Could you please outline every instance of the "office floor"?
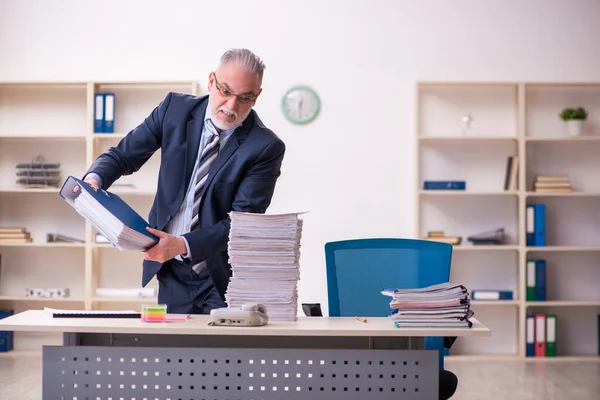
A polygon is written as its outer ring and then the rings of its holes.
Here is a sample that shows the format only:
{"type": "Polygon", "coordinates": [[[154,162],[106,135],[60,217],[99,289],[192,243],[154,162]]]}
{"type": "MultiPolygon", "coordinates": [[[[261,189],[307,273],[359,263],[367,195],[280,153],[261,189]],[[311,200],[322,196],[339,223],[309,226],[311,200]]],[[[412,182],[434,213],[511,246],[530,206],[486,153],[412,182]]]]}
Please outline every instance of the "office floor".
{"type": "MultiPolygon", "coordinates": [[[[600,400],[600,362],[542,362],[538,363],[517,361],[485,361],[460,360],[446,362],[447,368],[459,376],[459,388],[452,400],[479,400],[483,399],[506,400],[600,400]]],[[[41,352],[15,352],[0,355],[0,400],[41,400],[41,352]]]]}

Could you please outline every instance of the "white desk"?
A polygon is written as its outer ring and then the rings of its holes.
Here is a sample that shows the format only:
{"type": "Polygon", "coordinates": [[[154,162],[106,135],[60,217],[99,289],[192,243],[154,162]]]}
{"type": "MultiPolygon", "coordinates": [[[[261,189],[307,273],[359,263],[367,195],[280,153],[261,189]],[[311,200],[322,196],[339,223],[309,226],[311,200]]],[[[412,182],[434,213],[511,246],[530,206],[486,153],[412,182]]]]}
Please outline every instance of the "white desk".
{"type": "Polygon", "coordinates": [[[0,330],[48,332],[64,332],[64,346],[45,346],[43,352],[43,395],[44,399],[187,399],[367,399],[436,399],[438,389],[438,353],[422,349],[424,336],[491,336],[490,330],[473,318],[473,328],[438,329],[396,328],[389,318],[368,318],[366,324],[353,318],[335,317],[301,317],[295,322],[274,322],[262,327],[223,327],[207,326],[208,316],[195,315],[185,322],[144,323],[137,319],[95,319],[52,318],[39,311],[31,310],[0,320],[0,330]]]}

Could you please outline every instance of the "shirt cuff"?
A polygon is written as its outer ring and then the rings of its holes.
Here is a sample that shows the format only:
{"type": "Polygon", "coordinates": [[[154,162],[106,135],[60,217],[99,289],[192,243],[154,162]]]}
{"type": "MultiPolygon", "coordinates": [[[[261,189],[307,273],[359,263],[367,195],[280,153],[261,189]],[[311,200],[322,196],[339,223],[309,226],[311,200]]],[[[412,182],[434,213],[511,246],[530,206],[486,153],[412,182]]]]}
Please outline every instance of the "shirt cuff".
{"type": "Polygon", "coordinates": [[[184,236],[181,236],[183,239],[186,246],[187,253],[180,255],[184,258],[187,258],[191,260],[191,253],[188,241],[187,240],[184,236]]]}
{"type": "Polygon", "coordinates": [[[90,172],[90,173],[85,176],[84,176],[83,180],[84,180],[88,177],[95,179],[98,183],[100,189],[104,188],[103,187],[103,185],[101,177],[97,174],[93,172],[90,172]]]}

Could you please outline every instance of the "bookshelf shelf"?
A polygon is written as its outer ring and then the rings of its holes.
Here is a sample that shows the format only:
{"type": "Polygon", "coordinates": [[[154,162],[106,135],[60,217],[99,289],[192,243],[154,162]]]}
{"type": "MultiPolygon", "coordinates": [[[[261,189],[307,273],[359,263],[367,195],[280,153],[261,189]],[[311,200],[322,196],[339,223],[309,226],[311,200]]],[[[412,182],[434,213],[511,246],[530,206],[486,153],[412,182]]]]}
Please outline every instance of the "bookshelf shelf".
{"type": "Polygon", "coordinates": [[[456,141],[461,142],[488,142],[492,143],[508,141],[510,142],[518,140],[514,137],[492,137],[494,136],[486,137],[464,136],[421,136],[418,138],[420,141],[435,142],[452,142],[456,141]]]}
{"type": "Polygon", "coordinates": [[[86,135],[80,134],[51,134],[45,135],[33,134],[29,135],[9,134],[0,134],[0,140],[55,140],[62,141],[71,140],[86,141],[86,135]]]}
{"type": "Polygon", "coordinates": [[[86,299],[78,297],[54,298],[40,298],[20,296],[0,296],[0,301],[12,301],[35,302],[45,302],[50,303],[54,302],[59,303],[82,303],[86,299]]]}
{"type": "Polygon", "coordinates": [[[550,193],[530,192],[526,192],[526,196],[529,197],[576,197],[574,198],[581,197],[600,197],[600,192],[594,192],[572,191],[574,192],[562,193],[550,193]]]}
{"type": "Polygon", "coordinates": [[[525,142],[544,142],[561,144],[566,143],[594,142],[600,141],[600,136],[583,136],[579,137],[531,137],[525,138],[525,142]]]}
{"type": "Polygon", "coordinates": [[[578,300],[576,301],[573,300],[569,301],[527,301],[526,304],[527,307],[551,307],[549,306],[556,307],[600,307],[600,300],[582,301],[578,300]]]}
{"type": "Polygon", "coordinates": [[[92,246],[94,248],[100,249],[105,248],[109,248],[114,249],[112,248],[116,249],[112,244],[106,243],[93,243],[92,246]]]}
{"type": "Polygon", "coordinates": [[[472,300],[470,305],[477,306],[494,306],[492,307],[501,306],[519,306],[520,302],[516,300],[472,300]]]}
{"type": "Polygon", "coordinates": [[[85,243],[72,243],[62,242],[40,243],[33,242],[31,243],[7,242],[0,242],[0,247],[12,247],[35,248],[39,247],[46,248],[85,248],[85,243]]]}
{"type": "Polygon", "coordinates": [[[495,192],[491,191],[470,191],[466,190],[462,191],[454,190],[422,190],[418,193],[422,196],[518,196],[520,192],[514,191],[499,191],[495,192]]]}
{"type": "Polygon", "coordinates": [[[121,297],[93,297],[91,300],[95,302],[114,303],[144,303],[153,304],[157,302],[157,297],[147,298],[143,298],[121,297]]]}
{"type": "Polygon", "coordinates": [[[484,252],[495,251],[515,251],[519,250],[519,246],[515,245],[458,245],[453,247],[453,251],[480,251],[484,252]]]}
{"type": "Polygon", "coordinates": [[[6,189],[0,189],[0,194],[5,193],[15,193],[20,194],[18,193],[29,194],[37,193],[50,194],[58,194],[59,192],[59,188],[8,188],[6,189]]]}
{"type": "Polygon", "coordinates": [[[450,351],[450,359],[525,359],[529,361],[598,360],[597,318],[600,313],[600,300],[585,300],[597,297],[593,285],[600,277],[596,253],[600,253],[600,235],[595,222],[600,206],[600,182],[595,171],[600,170],[600,111],[600,83],[524,82],[483,83],[478,82],[421,82],[417,84],[416,156],[416,237],[423,238],[430,231],[442,231],[448,236],[461,236],[463,244],[454,246],[450,280],[464,284],[471,290],[495,289],[512,291],[515,301],[472,301],[476,317],[492,329],[495,334],[485,340],[456,343],[450,351]],[[551,312],[557,314],[560,357],[528,359],[525,354],[526,316],[535,312],[551,312]],[[547,259],[547,297],[556,301],[526,302],[526,265],[528,259],[547,259]],[[526,244],[526,206],[535,203],[546,204],[546,247],[533,247],[526,244]],[[582,137],[568,136],[564,122],[558,116],[563,107],[584,106],[589,112],[582,137]],[[538,176],[568,175],[573,191],[566,193],[534,192],[534,183],[538,176]],[[507,237],[502,245],[477,246],[469,244],[466,237],[482,232],[491,231],[503,227],[507,237]],[[467,191],[423,190],[423,181],[466,181],[467,191]],[[518,157],[518,171],[516,189],[504,190],[509,156],[518,157]],[[471,116],[470,127],[463,122],[467,114],[471,116]]]}
{"type": "Polygon", "coordinates": [[[94,139],[99,140],[122,139],[128,134],[124,133],[120,133],[104,134],[95,133],[93,136],[94,139]]]}
{"type": "Polygon", "coordinates": [[[600,252],[600,246],[542,246],[538,247],[526,247],[527,252],[600,252]]]}
{"type": "MultiPolygon", "coordinates": [[[[111,244],[95,244],[95,230],[58,195],[60,188],[25,188],[15,184],[15,165],[20,162],[29,162],[40,154],[48,162],[59,162],[62,181],[69,175],[81,177],[100,153],[115,145],[144,120],[170,91],[200,95],[199,84],[193,81],[158,81],[154,82],[108,81],[84,82],[0,82],[0,227],[25,227],[33,239],[33,243],[1,242],[0,294],[0,308],[12,308],[16,312],[57,302],[57,307],[80,309],[113,309],[130,308],[143,301],[151,303],[157,299],[105,298],[96,296],[96,287],[112,288],[121,287],[139,288],[141,279],[141,265],[143,258],[137,253],[115,251],[111,244]],[[115,133],[105,134],[94,132],[94,113],[95,93],[112,91],[115,95],[115,133]],[[57,299],[38,299],[10,294],[25,294],[25,288],[68,288],[74,297],[57,299]],[[46,243],[46,236],[49,232],[85,240],[85,243],[46,243]]],[[[122,197],[142,216],[146,219],[154,197],[160,161],[160,150],[135,174],[122,177],[115,184],[134,185],[135,189],[113,186],[110,190],[122,197]]],[[[158,286],[154,279],[150,285],[158,286]]]]}

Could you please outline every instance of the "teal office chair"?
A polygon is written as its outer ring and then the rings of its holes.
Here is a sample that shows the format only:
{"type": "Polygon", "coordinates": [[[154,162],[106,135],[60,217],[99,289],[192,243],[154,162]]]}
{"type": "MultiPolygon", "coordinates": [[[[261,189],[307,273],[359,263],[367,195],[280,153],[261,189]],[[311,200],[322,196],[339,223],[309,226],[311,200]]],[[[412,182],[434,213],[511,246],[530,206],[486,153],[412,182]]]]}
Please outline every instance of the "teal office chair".
{"type": "MultiPolygon", "coordinates": [[[[451,244],[424,240],[383,238],[338,241],[326,243],[325,247],[329,312],[329,316],[354,316],[377,317],[389,316],[392,312],[389,304],[391,297],[382,295],[381,291],[385,288],[420,288],[449,281],[452,250],[451,244]]],[[[440,369],[444,369],[444,337],[425,337],[425,349],[439,350],[440,369]]]]}

